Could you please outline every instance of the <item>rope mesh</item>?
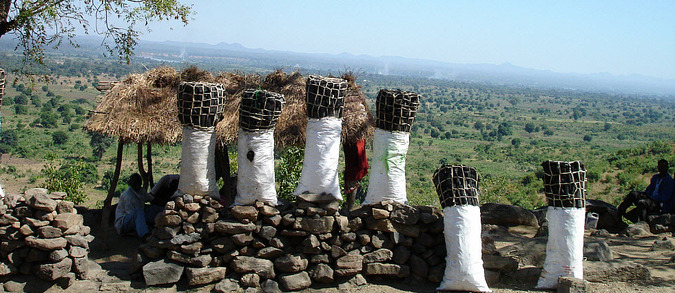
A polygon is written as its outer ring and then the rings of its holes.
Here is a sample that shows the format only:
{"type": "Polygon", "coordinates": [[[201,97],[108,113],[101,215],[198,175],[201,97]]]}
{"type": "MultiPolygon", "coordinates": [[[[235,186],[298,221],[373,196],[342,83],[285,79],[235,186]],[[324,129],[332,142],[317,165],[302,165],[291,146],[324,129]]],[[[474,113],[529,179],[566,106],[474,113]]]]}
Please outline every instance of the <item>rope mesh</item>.
{"type": "Polygon", "coordinates": [[[224,87],[220,84],[196,82],[182,82],[179,87],[178,96],[178,107],[179,111],[178,118],[182,124],[198,128],[207,128],[214,127],[222,117],[224,109],[225,96],[224,87]]]}
{"type": "Polygon", "coordinates": [[[275,127],[285,102],[283,94],[262,90],[247,89],[243,92],[240,107],[240,116],[239,123],[241,128],[246,131],[252,132],[257,130],[270,129],[275,127]]]}
{"type": "Polygon", "coordinates": [[[378,128],[390,131],[400,131],[409,132],[414,121],[419,104],[419,95],[413,92],[398,90],[393,90],[381,89],[378,94],[376,104],[376,110],[377,118],[376,124],[378,128]]]}
{"type": "Polygon", "coordinates": [[[5,72],[1,67],[0,69],[0,109],[2,106],[3,98],[4,96],[5,82],[6,76],[5,77],[5,72]]]}
{"type": "Polygon", "coordinates": [[[442,208],[460,205],[472,205],[479,206],[478,174],[475,168],[463,165],[449,165],[445,164],[438,168],[433,175],[433,180],[442,208]]]}
{"type": "Polygon", "coordinates": [[[306,94],[307,114],[309,118],[314,118],[318,119],[326,117],[331,117],[342,118],[344,105],[345,94],[348,86],[348,82],[345,79],[324,77],[323,76],[309,75],[306,84],[306,94]]]}
{"type": "Polygon", "coordinates": [[[542,163],[544,171],[543,184],[544,182],[544,190],[549,206],[558,207],[572,207],[581,208],[585,207],[585,197],[587,180],[585,166],[579,161],[566,162],[560,161],[546,161],[542,163]]]}

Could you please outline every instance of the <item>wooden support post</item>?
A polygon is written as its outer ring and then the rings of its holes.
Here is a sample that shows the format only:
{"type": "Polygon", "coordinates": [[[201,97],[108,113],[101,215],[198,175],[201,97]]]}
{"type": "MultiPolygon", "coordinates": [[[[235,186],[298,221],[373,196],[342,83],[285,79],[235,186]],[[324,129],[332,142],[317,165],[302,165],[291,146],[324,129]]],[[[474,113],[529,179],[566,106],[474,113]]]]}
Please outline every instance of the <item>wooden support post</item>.
{"type": "Polygon", "coordinates": [[[149,141],[147,144],[147,151],[146,158],[148,166],[148,170],[147,175],[148,173],[148,179],[150,188],[154,187],[153,171],[152,166],[152,145],[149,141]]]}
{"type": "Polygon", "coordinates": [[[144,170],[143,155],[143,145],[142,143],[138,143],[137,148],[137,158],[139,173],[141,176],[143,183],[143,188],[147,191],[149,185],[148,178],[146,171],[144,170]]]}
{"type": "Polygon", "coordinates": [[[123,158],[123,153],[124,143],[121,137],[118,141],[117,157],[115,169],[113,177],[109,188],[107,197],[104,201],[104,206],[102,212],[101,226],[103,238],[103,249],[107,251],[109,220],[111,211],[111,207],[112,199],[114,195],[120,175],[122,162],[123,158]]]}

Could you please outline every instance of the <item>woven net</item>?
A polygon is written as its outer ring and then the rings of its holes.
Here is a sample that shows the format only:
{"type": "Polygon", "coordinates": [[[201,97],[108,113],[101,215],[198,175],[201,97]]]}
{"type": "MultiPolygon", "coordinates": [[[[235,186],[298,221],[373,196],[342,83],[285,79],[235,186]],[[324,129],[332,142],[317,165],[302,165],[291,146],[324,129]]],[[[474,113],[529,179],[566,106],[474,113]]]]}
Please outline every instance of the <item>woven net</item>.
{"type": "Polygon", "coordinates": [[[478,179],[478,174],[475,168],[463,165],[442,165],[433,173],[433,180],[442,208],[460,205],[471,205],[478,206],[479,202],[478,179]]]}
{"type": "Polygon", "coordinates": [[[179,108],[178,118],[182,124],[198,128],[207,128],[214,127],[221,118],[224,109],[225,95],[224,87],[220,84],[195,82],[182,82],[179,87],[178,94],[178,110],[179,108]]]}
{"type": "Polygon", "coordinates": [[[6,75],[5,77],[5,72],[1,67],[0,69],[0,108],[1,108],[3,100],[4,95],[5,83],[6,75]]]}
{"type": "Polygon", "coordinates": [[[586,177],[586,170],[583,164],[579,161],[566,162],[560,161],[546,161],[542,163],[544,171],[543,184],[544,182],[544,190],[549,206],[558,207],[573,207],[580,208],[585,207],[585,197],[587,180],[586,177]]]}
{"type": "Polygon", "coordinates": [[[419,95],[413,92],[398,90],[393,90],[381,89],[378,94],[376,104],[376,115],[377,113],[376,123],[377,127],[389,131],[400,131],[409,132],[414,121],[419,104],[419,95]]]}
{"type": "Polygon", "coordinates": [[[243,92],[240,107],[240,111],[239,126],[245,131],[253,132],[254,131],[274,128],[282,111],[283,105],[285,103],[284,96],[278,93],[267,91],[250,89],[243,92]]]}
{"type": "Polygon", "coordinates": [[[306,96],[307,114],[309,118],[318,118],[331,117],[342,118],[346,91],[348,87],[348,83],[346,80],[339,78],[332,78],[313,75],[309,75],[306,84],[306,96]]]}

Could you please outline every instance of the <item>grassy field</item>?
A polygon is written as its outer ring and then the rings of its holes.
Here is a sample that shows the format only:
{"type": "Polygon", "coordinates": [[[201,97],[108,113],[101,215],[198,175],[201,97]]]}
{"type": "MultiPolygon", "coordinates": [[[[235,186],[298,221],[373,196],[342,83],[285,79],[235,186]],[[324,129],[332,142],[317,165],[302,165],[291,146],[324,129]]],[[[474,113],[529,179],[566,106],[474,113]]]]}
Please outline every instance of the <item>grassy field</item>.
{"type": "MultiPolygon", "coordinates": [[[[675,132],[675,101],[650,97],[618,96],[596,93],[505,87],[459,83],[448,81],[373,75],[362,75],[358,81],[362,85],[372,110],[378,90],[384,88],[398,88],[417,91],[421,96],[421,105],[412,131],[407,160],[407,192],[411,204],[439,204],[431,178],[435,169],[443,163],[469,165],[477,168],[481,176],[482,202],[499,202],[515,204],[530,208],[543,204],[540,163],[546,160],[582,160],[589,171],[589,198],[598,198],[615,204],[629,189],[644,188],[651,173],[656,172],[656,161],[662,157],[674,162],[675,132]]],[[[100,160],[93,154],[92,137],[81,128],[93,108],[101,94],[94,88],[98,80],[110,80],[110,76],[56,77],[53,83],[29,83],[25,80],[15,81],[10,74],[2,109],[2,150],[4,154],[0,163],[0,179],[7,192],[20,192],[26,188],[41,185],[46,179],[42,170],[49,163],[66,169],[77,162],[85,166],[82,190],[88,197],[83,204],[91,207],[99,205],[106,193],[106,188],[114,166],[116,143],[113,138],[104,147],[105,151],[100,160]]],[[[153,146],[154,178],[178,172],[180,150],[178,146],[153,146]]],[[[126,146],[124,155],[123,178],[136,170],[136,146],[126,146]]]]}

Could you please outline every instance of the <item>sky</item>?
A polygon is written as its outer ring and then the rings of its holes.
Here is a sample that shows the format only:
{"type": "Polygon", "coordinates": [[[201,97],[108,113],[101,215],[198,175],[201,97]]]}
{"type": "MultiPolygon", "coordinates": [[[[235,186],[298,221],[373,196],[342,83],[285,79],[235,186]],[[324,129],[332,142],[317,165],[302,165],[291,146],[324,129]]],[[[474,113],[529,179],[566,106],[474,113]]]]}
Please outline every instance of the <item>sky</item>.
{"type": "Polygon", "coordinates": [[[177,22],[150,23],[151,32],[145,32],[140,39],[155,41],[177,41],[215,44],[222,43],[238,43],[246,47],[299,52],[380,56],[396,56],[465,64],[499,64],[508,63],[523,67],[565,73],[609,73],[615,75],[637,74],[667,79],[675,79],[675,0],[624,1],[620,0],[606,1],[479,1],[409,1],[405,0],[371,1],[366,0],[314,1],[287,0],[281,1],[220,1],[202,0],[193,2],[194,16],[186,27],[177,22]]]}

